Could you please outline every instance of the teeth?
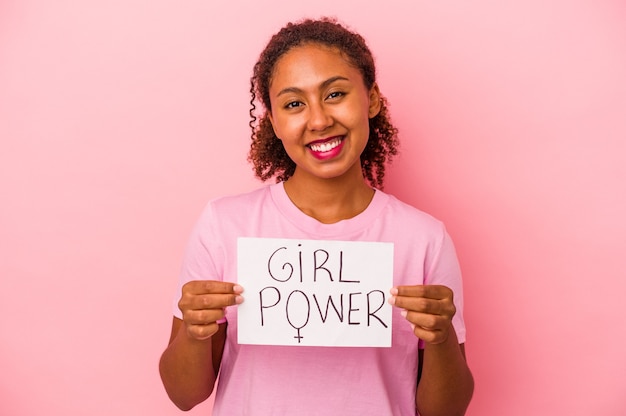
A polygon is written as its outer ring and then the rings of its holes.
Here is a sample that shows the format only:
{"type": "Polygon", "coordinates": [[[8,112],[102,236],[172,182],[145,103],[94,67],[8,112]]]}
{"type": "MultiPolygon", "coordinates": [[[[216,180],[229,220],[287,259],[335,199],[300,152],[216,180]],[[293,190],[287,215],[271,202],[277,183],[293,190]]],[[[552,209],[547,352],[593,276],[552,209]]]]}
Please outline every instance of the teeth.
{"type": "Polygon", "coordinates": [[[318,152],[327,152],[333,149],[339,145],[341,141],[341,139],[337,138],[329,142],[318,144],[311,144],[310,147],[313,151],[318,152]]]}

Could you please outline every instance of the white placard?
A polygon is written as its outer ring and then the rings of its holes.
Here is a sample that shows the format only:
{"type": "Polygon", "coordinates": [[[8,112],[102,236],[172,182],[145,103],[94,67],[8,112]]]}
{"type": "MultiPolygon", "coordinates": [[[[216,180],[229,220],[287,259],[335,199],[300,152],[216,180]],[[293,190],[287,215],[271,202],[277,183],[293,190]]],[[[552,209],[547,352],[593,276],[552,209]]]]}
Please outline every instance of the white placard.
{"type": "Polygon", "coordinates": [[[237,307],[238,321],[238,343],[243,344],[311,346],[346,346],[391,347],[392,307],[387,301],[393,282],[393,243],[253,238],[238,238],[238,282],[244,289],[244,302],[237,307]]]}

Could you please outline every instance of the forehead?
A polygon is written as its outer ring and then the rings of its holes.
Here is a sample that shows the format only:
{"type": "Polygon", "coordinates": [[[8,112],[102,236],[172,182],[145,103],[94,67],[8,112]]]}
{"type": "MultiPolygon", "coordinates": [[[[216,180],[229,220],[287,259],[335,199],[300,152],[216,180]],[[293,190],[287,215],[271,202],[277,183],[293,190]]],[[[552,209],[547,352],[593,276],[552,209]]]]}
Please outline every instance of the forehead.
{"type": "Polygon", "coordinates": [[[274,67],[270,81],[270,89],[278,85],[284,86],[286,84],[313,82],[317,79],[323,81],[330,77],[341,75],[351,80],[363,80],[359,70],[339,48],[315,43],[308,43],[306,44],[297,46],[291,49],[279,58],[274,67]]]}

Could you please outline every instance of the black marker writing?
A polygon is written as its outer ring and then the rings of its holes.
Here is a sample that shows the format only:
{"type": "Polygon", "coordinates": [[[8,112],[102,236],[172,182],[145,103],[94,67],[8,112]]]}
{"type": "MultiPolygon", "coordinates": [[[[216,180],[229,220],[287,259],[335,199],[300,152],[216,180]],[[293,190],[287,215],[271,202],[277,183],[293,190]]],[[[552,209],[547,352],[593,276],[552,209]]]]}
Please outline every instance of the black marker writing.
{"type": "Polygon", "coordinates": [[[339,277],[339,281],[343,283],[360,283],[360,280],[343,280],[343,251],[340,251],[340,257],[339,255],[340,260],[339,277]]]}
{"type": "Polygon", "coordinates": [[[281,298],[280,291],[275,287],[266,287],[259,292],[260,302],[260,312],[261,324],[263,327],[264,323],[264,317],[263,310],[267,308],[270,308],[275,306],[279,303],[281,298]],[[264,292],[269,289],[273,289],[276,295],[276,301],[271,305],[264,305],[264,300],[263,296],[264,292]]]}
{"type": "MultiPolygon", "coordinates": [[[[311,303],[310,298],[312,297],[322,324],[326,324],[329,318],[331,307],[340,323],[350,325],[360,325],[364,324],[368,327],[372,326],[376,321],[386,329],[389,325],[377,314],[385,304],[385,293],[380,290],[373,290],[365,294],[361,292],[351,292],[328,295],[324,309],[320,300],[324,298],[315,293],[308,294],[300,290],[292,290],[286,298],[284,309],[284,317],[291,327],[297,330],[295,338],[300,343],[303,338],[302,331],[307,325],[312,317],[311,312],[311,303]]],[[[277,287],[269,286],[264,288],[259,292],[260,302],[261,325],[265,326],[266,322],[264,310],[279,306],[284,296],[277,287]]],[[[272,314],[273,319],[280,319],[280,315],[272,314]]]]}
{"type": "Polygon", "coordinates": [[[326,305],[325,313],[323,313],[319,303],[316,294],[312,294],[313,298],[319,312],[322,323],[325,323],[328,316],[329,305],[331,305],[338,317],[340,322],[343,322],[343,294],[340,294],[339,299],[340,297],[340,306],[338,310],[335,304],[331,295],[329,295],[327,300],[326,305]]]}
{"type": "Polygon", "coordinates": [[[370,317],[374,317],[386,328],[389,326],[383,322],[378,316],[374,315],[382,308],[385,303],[385,295],[383,291],[379,290],[373,290],[367,293],[367,326],[370,326],[370,317]],[[370,298],[372,294],[380,294],[381,297],[379,307],[371,313],[371,306],[372,302],[371,302],[370,298]]]}
{"type": "Polygon", "coordinates": [[[298,341],[299,344],[304,336],[301,336],[300,331],[309,321],[310,313],[310,303],[305,293],[296,289],[295,291],[291,292],[286,302],[286,314],[287,320],[292,327],[297,330],[297,334],[295,337],[298,341]],[[292,296],[298,293],[303,296],[307,306],[306,311],[306,318],[301,326],[295,326],[290,317],[290,309],[289,307],[292,296]]]}
{"type": "Polygon", "coordinates": [[[332,253],[324,249],[317,249],[307,253],[301,249],[302,244],[298,244],[298,248],[297,253],[293,253],[286,247],[281,247],[272,252],[267,263],[267,270],[269,275],[273,280],[283,283],[289,281],[296,273],[298,279],[301,283],[308,279],[314,282],[318,282],[318,276],[320,280],[327,279],[331,282],[352,283],[360,283],[360,280],[352,280],[344,277],[344,272],[343,251],[332,253]]]}
{"type": "Polygon", "coordinates": [[[348,318],[348,324],[351,325],[360,325],[360,322],[352,322],[352,312],[355,312],[361,310],[358,308],[354,308],[352,307],[353,303],[353,296],[356,295],[360,295],[361,293],[362,292],[357,292],[355,293],[350,293],[349,296],[348,318]]]}
{"type": "Polygon", "coordinates": [[[314,265],[313,280],[315,283],[317,280],[317,274],[318,270],[325,270],[328,275],[330,281],[332,282],[333,280],[331,271],[323,266],[325,265],[329,258],[329,254],[326,250],[318,249],[313,252],[314,265]],[[325,257],[321,264],[318,263],[318,253],[324,253],[325,257]]]}

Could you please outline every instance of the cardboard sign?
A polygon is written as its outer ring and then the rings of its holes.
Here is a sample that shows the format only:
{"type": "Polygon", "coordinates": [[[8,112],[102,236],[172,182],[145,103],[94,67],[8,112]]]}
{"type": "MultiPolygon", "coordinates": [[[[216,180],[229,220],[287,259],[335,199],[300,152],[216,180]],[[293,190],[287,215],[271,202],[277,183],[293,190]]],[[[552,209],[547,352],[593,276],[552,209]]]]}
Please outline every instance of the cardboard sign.
{"type": "Polygon", "coordinates": [[[393,283],[393,243],[251,238],[238,238],[238,282],[244,289],[244,302],[238,306],[238,343],[243,344],[309,346],[346,346],[391,347],[392,306],[386,302],[393,283]]]}

